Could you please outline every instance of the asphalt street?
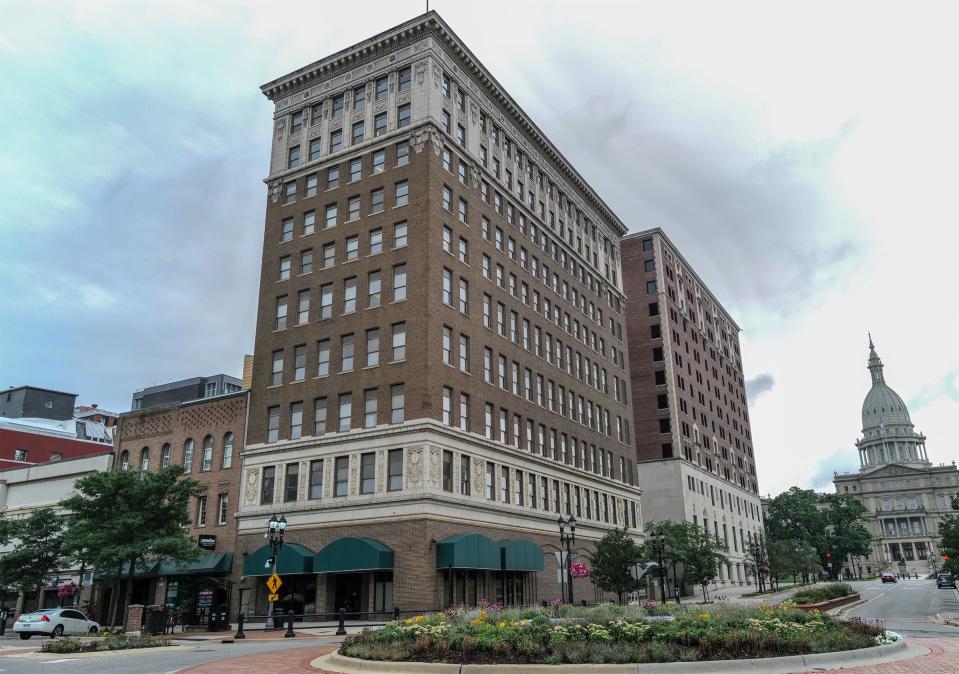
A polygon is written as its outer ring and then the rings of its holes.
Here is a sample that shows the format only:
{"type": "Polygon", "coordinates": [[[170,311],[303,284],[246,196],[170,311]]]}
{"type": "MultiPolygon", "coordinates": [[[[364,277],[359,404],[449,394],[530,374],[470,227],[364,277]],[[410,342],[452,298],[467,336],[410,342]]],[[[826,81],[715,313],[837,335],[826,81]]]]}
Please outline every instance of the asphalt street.
{"type": "MultiPolygon", "coordinates": [[[[218,642],[187,642],[184,648],[174,648],[161,650],[117,652],[106,655],[64,655],[50,659],[39,660],[35,655],[0,657],[0,672],[12,674],[56,673],[73,674],[171,674],[183,668],[207,662],[272,651],[315,647],[339,642],[321,638],[303,638],[295,641],[250,641],[225,644],[218,642]]],[[[16,645],[4,638],[1,643],[6,646],[16,645]]]]}
{"type": "Polygon", "coordinates": [[[918,580],[901,580],[894,584],[869,581],[851,583],[866,602],[849,610],[845,617],[858,617],[869,621],[882,620],[888,629],[910,636],[950,636],[959,637],[959,628],[937,623],[930,619],[943,612],[959,614],[959,592],[952,589],[937,589],[935,580],[922,579],[918,580]]]}

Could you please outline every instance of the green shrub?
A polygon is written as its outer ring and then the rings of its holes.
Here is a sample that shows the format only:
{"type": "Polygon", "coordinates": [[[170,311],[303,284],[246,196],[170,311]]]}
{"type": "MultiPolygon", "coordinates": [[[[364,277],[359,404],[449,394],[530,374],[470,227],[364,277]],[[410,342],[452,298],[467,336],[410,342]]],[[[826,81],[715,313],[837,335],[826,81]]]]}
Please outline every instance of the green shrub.
{"type": "Polygon", "coordinates": [[[41,652],[48,653],[72,653],[81,652],[83,645],[79,638],[70,636],[54,639],[44,642],[41,647],[41,652]]]}
{"type": "Polygon", "coordinates": [[[791,597],[796,603],[803,604],[811,604],[851,595],[856,593],[851,586],[845,583],[833,583],[822,586],[799,591],[791,597]]]}

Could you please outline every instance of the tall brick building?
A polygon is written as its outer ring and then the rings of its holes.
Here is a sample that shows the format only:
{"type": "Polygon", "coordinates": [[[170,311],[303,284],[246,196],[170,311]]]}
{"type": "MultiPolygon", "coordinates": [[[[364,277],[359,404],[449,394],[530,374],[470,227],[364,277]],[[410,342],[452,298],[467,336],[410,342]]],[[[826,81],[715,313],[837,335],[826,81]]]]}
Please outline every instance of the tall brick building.
{"type": "Polygon", "coordinates": [[[699,524],[728,544],[730,564],[721,568],[719,582],[744,583],[748,577],[743,561],[749,542],[763,530],[739,341],[739,327],[660,228],[629,235],[622,240],[622,268],[627,301],[626,320],[639,483],[644,492],[644,515],[648,521],[687,521],[699,524]]]}
{"type": "MultiPolygon", "coordinates": [[[[262,86],[275,108],[247,444],[244,454],[238,549],[246,558],[238,599],[243,610],[263,614],[268,552],[262,541],[270,515],[283,513],[290,523],[277,568],[284,580],[279,607],[307,612],[433,608],[482,598],[523,605],[560,595],[557,517],[577,517],[577,560],[611,527],[627,525],[639,537],[642,524],[628,392],[618,243],[627,228],[437,14],[430,12],[262,86]]],[[[596,597],[588,580],[577,580],[575,599],[596,597]]]]}

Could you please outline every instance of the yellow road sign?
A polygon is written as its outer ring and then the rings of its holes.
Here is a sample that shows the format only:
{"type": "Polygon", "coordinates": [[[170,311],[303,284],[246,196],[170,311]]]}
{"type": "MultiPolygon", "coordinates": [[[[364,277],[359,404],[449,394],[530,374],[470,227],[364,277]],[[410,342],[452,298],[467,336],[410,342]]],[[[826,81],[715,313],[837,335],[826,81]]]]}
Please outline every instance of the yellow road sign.
{"type": "Polygon", "coordinates": [[[277,601],[279,601],[279,595],[274,593],[275,594],[268,594],[268,601],[272,602],[277,601]]]}
{"type": "Polygon", "coordinates": [[[281,586],[282,582],[279,576],[274,572],[271,576],[266,583],[267,587],[269,588],[270,592],[275,594],[281,586]]]}

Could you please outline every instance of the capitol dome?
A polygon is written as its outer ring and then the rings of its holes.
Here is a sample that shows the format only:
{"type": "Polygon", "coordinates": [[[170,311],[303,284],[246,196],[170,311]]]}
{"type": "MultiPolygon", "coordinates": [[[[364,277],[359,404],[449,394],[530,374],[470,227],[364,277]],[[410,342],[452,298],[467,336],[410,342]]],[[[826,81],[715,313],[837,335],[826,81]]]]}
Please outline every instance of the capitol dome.
{"type": "Polygon", "coordinates": [[[875,350],[871,337],[869,341],[870,353],[868,364],[872,379],[872,385],[864,400],[862,408],[862,427],[864,436],[869,431],[883,427],[887,428],[891,426],[912,426],[908,410],[902,399],[884,380],[883,365],[875,350]]]}

